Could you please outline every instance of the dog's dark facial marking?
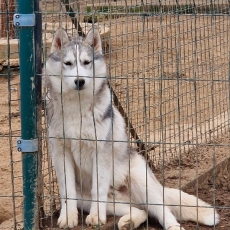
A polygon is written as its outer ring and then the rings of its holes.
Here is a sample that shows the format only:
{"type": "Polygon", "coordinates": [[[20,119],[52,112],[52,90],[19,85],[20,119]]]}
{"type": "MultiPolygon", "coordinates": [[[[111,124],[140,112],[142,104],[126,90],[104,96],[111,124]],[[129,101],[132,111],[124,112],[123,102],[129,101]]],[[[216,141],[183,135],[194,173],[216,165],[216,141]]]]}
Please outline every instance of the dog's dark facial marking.
{"type": "Polygon", "coordinates": [[[107,81],[106,79],[101,85],[97,92],[95,96],[96,96],[96,98],[100,99],[101,96],[103,92],[106,88],[107,86],[108,88],[107,84],[108,86],[107,81]]]}
{"type": "Polygon", "coordinates": [[[113,118],[114,116],[114,114],[112,104],[109,104],[104,114],[102,119],[103,121],[108,118],[113,118]]]}
{"type": "Polygon", "coordinates": [[[105,57],[103,55],[99,53],[95,53],[93,57],[94,61],[95,60],[103,59],[105,57]]]}
{"type": "Polygon", "coordinates": [[[61,58],[57,55],[55,53],[51,53],[49,56],[49,58],[53,60],[53,61],[60,62],[61,60],[61,58]]]}

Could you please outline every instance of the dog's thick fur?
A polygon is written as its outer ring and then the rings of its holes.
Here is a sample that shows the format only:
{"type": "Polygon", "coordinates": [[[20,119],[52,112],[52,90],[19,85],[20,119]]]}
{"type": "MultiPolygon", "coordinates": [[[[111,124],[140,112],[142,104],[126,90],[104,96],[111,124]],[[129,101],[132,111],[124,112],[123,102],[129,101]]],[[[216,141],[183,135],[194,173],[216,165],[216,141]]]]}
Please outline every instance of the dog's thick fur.
{"type": "Polygon", "coordinates": [[[145,221],[148,215],[156,218],[165,229],[172,230],[183,229],[177,221],[197,221],[202,224],[209,225],[216,225],[219,221],[219,216],[213,207],[199,199],[176,189],[163,188],[147,165],[143,157],[128,146],[125,123],[123,117],[113,105],[111,92],[108,86],[106,76],[106,64],[103,58],[100,35],[96,29],[92,29],[85,38],[69,38],[63,29],[57,29],[51,48],[51,53],[47,59],[43,70],[44,80],[49,90],[48,98],[46,107],[49,130],[50,150],[58,181],[61,199],[61,210],[58,223],[61,228],[78,226],[78,206],[90,214],[85,218],[88,225],[106,224],[106,215],[114,214],[121,217],[118,223],[118,229],[130,229],[130,225],[135,228],[145,221]]]}

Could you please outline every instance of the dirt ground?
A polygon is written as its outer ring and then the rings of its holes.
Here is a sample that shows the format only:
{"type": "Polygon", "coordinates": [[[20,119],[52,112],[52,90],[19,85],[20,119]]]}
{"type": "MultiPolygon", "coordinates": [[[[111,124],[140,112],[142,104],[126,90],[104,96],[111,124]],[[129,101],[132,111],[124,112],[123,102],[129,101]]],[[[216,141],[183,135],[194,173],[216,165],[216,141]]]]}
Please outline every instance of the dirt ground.
{"type": "MultiPolygon", "coordinates": [[[[224,163],[230,156],[230,142],[228,132],[228,115],[214,127],[214,123],[209,122],[207,127],[202,125],[207,121],[228,110],[229,102],[228,97],[229,85],[228,81],[229,55],[229,20],[224,17],[213,18],[194,16],[182,16],[178,18],[174,16],[164,15],[144,19],[136,16],[113,19],[109,25],[106,21],[105,25],[111,27],[111,37],[110,48],[105,55],[108,65],[108,74],[116,93],[136,130],[140,137],[151,145],[159,144],[158,150],[150,152],[150,159],[157,177],[164,185],[182,189],[210,203],[214,204],[221,216],[221,222],[215,229],[229,230],[230,228],[230,171],[229,164],[224,163]],[[191,127],[196,127],[201,123],[201,130],[195,134],[189,131],[191,127]],[[189,150],[183,151],[184,142],[189,146],[189,150]],[[210,134],[215,131],[215,135],[210,140],[210,134]],[[209,171],[216,165],[216,172],[209,171]],[[208,171],[207,176],[201,176],[208,171]],[[163,155],[166,161],[161,160],[163,155]],[[198,135],[203,136],[197,140],[198,135]],[[179,135],[179,139],[174,138],[179,135]]],[[[11,78],[0,76],[0,104],[1,108],[0,119],[0,212],[0,223],[22,212],[22,176],[21,155],[16,149],[16,138],[20,136],[19,85],[18,71],[11,70],[11,78]]],[[[213,229],[215,227],[206,227],[191,223],[183,223],[185,229],[213,229]]],[[[106,230],[114,229],[114,217],[109,217],[107,224],[100,229],[106,230]]],[[[148,229],[162,229],[155,220],[149,220],[148,229]]],[[[51,226],[49,217],[43,225],[51,226]]],[[[44,169],[43,173],[49,176],[50,171],[44,169]]],[[[54,214],[52,221],[56,223],[57,218],[54,214]]],[[[138,229],[147,229],[145,224],[138,229]]],[[[74,229],[82,229],[81,225],[74,229]]],[[[0,74],[6,75],[6,70],[0,74]]],[[[46,196],[47,201],[52,198],[46,196]]],[[[46,183],[43,189],[47,189],[46,183]]],[[[90,229],[88,226],[83,229],[90,229]]],[[[47,156],[43,159],[48,160],[47,156]]]]}
{"type": "Polygon", "coordinates": [[[19,80],[18,71],[16,76],[11,77],[8,83],[7,77],[1,76],[0,79],[0,93],[1,97],[0,102],[1,109],[0,118],[1,129],[0,130],[0,145],[2,146],[0,152],[0,215],[0,223],[7,219],[13,216],[14,208],[17,213],[21,211],[21,204],[22,198],[19,196],[22,196],[21,192],[22,188],[22,177],[21,154],[16,151],[16,138],[20,136],[20,116],[19,111],[18,90],[19,90],[18,86],[19,80]],[[12,198],[14,192],[15,199],[12,198]],[[8,95],[8,88],[10,93],[8,95]],[[11,106],[9,107],[9,101],[11,106]]]}

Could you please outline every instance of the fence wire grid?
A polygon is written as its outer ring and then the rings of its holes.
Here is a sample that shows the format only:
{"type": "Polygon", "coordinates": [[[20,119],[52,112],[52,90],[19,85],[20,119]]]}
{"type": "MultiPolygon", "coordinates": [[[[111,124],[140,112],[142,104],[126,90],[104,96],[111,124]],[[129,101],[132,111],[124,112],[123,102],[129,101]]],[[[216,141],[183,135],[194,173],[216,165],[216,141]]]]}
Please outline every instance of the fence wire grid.
{"type": "MultiPolygon", "coordinates": [[[[230,229],[230,182],[229,106],[230,48],[230,2],[226,0],[213,1],[209,0],[167,0],[163,1],[121,0],[68,1],[40,0],[40,12],[42,16],[42,63],[46,61],[55,32],[59,27],[63,27],[69,35],[76,35],[78,22],[82,33],[86,34],[92,27],[98,28],[102,39],[103,52],[107,65],[107,72],[109,83],[114,92],[114,103],[126,121],[126,127],[130,145],[143,155],[159,181],[165,186],[180,189],[198,197],[214,206],[220,215],[220,224],[210,227],[190,222],[182,222],[184,229],[230,229]]],[[[13,15],[17,10],[17,3],[10,0],[0,0],[0,77],[1,107],[0,122],[1,126],[0,137],[1,148],[0,153],[0,229],[23,229],[23,194],[21,153],[17,151],[16,140],[21,136],[20,115],[20,73],[17,30],[13,26],[13,15]]],[[[49,153],[48,132],[44,109],[42,109],[42,132],[40,137],[42,148],[40,152],[42,156],[39,163],[41,171],[39,176],[38,210],[39,229],[58,229],[57,220],[60,213],[60,198],[57,180],[49,153]]],[[[107,223],[97,229],[117,229],[118,216],[108,216],[107,223]]],[[[163,229],[156,221],[150,219],[137,229],[163,229]]],[[[79,212],[79,224],[73,229],[91,229],[85,224],[86,213],[79,212]]],[[[43,88],[43,99],[47,89],[43,88]]]]}

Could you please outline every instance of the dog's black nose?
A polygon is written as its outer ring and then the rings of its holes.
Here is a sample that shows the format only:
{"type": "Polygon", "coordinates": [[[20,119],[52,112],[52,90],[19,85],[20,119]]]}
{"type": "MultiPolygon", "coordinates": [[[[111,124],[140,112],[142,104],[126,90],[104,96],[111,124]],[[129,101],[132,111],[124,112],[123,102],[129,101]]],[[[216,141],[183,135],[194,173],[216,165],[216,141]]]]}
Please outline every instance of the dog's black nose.
{"type": "Polygon", "coordinates": [[[83,87],[85,83],[85,80],[83,79],[76,79],[74,80],[76,87],[77,90],[81,90],[83,87]]]}

